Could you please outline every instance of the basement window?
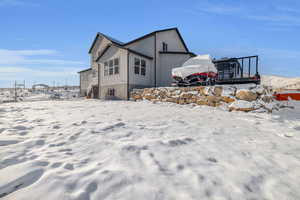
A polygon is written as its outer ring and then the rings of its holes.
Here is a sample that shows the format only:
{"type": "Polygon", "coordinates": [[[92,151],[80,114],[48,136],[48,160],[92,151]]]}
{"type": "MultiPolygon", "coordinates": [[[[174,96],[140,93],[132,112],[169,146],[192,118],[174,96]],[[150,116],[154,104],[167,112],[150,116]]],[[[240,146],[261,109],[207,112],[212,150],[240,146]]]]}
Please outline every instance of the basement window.
{"type": "Polygon", "coordinates": [[[113,88],[109,88],[108,91],[108,96],[115,96],[115,89],[113,88]]]}

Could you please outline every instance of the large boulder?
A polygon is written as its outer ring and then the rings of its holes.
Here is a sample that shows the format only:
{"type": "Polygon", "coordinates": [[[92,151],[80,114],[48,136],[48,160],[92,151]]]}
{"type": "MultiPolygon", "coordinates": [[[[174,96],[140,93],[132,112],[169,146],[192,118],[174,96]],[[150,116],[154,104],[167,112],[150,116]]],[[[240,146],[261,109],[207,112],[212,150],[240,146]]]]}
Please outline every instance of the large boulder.
{"type": "Polygon", "coordinates": [[[234,86],[223,86],[222,96],[235,96],[236,95],[236,91],[238,89],[234,86]]]}
{"type": "Polygon", "coordinates": [[[231,103],[235,101],[235,99],[231,97],[226,96],[222,96],[222,101],[226,103],[231,103]]]}
{"type": "Polygon", "coordinates": [[[197,92],[197,93],[201,95],[205,95],[206,94],[205,89],[205,87],[201,86],[197,87],[193,87],[192,90],[197,92]]]}
{"type": "Polygon", "coordinates": [[[214,91],[213,92],[215,96],[221,96],[223,91],[223,87],[219,86],[215,86],[217,87],[214,87],[214,91]]]}
{"type": "Polygon", "coordinates": [[[209,106],[216,107],[220,105],[221,98],[220,97],[212,96],[201,96],[197,99],[196,103],[199,105],[205,105],[209,106]]]}
{"type": "Polygon", "coordinates": [[[220,103],[222,99],[221,97],[217,96],[207,96],[206,98],[208,102],[208,105],[211,106],[216,107],[222,105],[220,103]]]}
{"type": "Polygon", "coordinates": [[[187,92],[183,92],[185,93],[181,93],[180,97],[183,98],[191,98],[195,95],[194,94],[187,92]]]}
{"type": "Polygon", "coordinates": [[[143,98],[141,94],[134,94],[133,93],[132,98],[134,101],[140,100],[144,99],[143,98]]]}
{"type": "Polygon", "coordinates": [[[253,92],[249,90],[238,90],[236,94],[236,98],[240,100],[250,101],[254,101],[258,98],[258,94],[255,92],[253,92]]]}
{"type": "Polygon", "coordinates": [[[148,94],[144,96],[144,100],[145,99],[150,101],[157,98],[156,96],[151,94],[148,94]]]}
{"type": "Polygon", "coordinates": [[[248,112],[256,110],[257,108],[254,102],[251,102],[243,100],[238,100],[234,102],[229,105],[229,111],[241,111],[248,112]]]}

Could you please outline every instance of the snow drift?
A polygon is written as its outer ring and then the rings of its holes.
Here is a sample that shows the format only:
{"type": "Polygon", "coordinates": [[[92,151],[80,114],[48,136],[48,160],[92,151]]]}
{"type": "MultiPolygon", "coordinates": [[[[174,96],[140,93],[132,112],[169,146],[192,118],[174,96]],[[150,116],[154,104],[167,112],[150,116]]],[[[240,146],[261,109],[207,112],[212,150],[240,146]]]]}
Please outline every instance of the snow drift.
{"type": "Polygon", "coordinates": [[[181,200],[205,200],[218,199],[222,200],[263,199],[273,200],[284,199],[295,200],[300,199],[300,152],[299,145],[300,117],[299,106],[294,110],[288,109],[270,114],[224,112],[220,108],[185,106],[174,104],[155,104],[144,102],[81,100],[77,101],[63,101],[25,102],[13,104],[0,104],[0,200],[114,200],[118,199],[127,200],[139,199],[148,200],[176,199],[181,200]]]}

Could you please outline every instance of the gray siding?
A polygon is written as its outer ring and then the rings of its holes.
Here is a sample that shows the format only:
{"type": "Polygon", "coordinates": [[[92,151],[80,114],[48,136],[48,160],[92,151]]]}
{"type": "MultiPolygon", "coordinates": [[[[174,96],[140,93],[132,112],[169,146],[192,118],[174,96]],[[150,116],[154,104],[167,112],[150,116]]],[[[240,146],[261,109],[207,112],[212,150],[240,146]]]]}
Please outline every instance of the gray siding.
{"type": "Polygon", "coordinates": [[[180,54],[161,54],[158,52],[163,50],[162,43],[164,42],[168,44],[168,51],[185,52],[186,52],[186,50],[182,42],[181,41],[179,36],[175,30],[171,30],[169,31],[165,31],[157,33],[156,40],[156,49],[157,47],[156,56],[157,57],[156,64],[156,86],[159,87],[168,86],[172,83],[172,79],[171,72],[172,68],[179,67],[189,58],[190,58],[190,55],[180,54]]]}
{"type": "Polygon", "coordinates": [[[160,54],[159,59],[158,58],[159,62],[160,69],[158,75],[157,73],[158,86],[160,87],[171,86],[172,81],[173,83],[172,74],[172,69],[178,67],[182,66],[183,63],[188,60],[191,56],[188,54],[160,54]]]}
{"type": "Polygon", "coordinates": [[[118,86],[117,88],[118,92],[117,93],[119,96],[119,98],[123,98],[125,93],[127,93],[127,88],[121,87],[119,86],[122,85],[127,85],[127,59],[128,51],[114,46],[111,46],[107,51],[101,58],[98,62],[100,69],[99,75],[100,79],[100,85],[99,90],[100,98],[102,99],[106,99],[108,88],[114,88],[111,86],[118,86]],[[115,58],[119,58],[119,74],[104,76],[104,63],[115,58]],[[123,91],[118,91],[120,90],[125,90],[123,91]]]}
{"type": "Polygon", "coordinates": [[[150,86],[148,85],[154,86],[154,75],[153,60],[131,53],[130,52],[129,61],[129,84],[139,85],[143,85],[150,86]],[[146,61],[146,74],[145,76],[136,74],[134,72],[134,59],[137,58],[142,59],[146,61]]]}
{"type": "Polygon", "coordinates": [[[155,38],[154,36],[150,36],[150,37],[138,41],[128,45],[125,47],[139,52],[148,56],[154,57],[154,52],[155,38]]]}
{"type": "Polygon", "coordinates": [[[100,97],[101,99],[110,100],[127,100],[128,98],[127,88],[127,84],[114,84],[116,85],[112,85],[100,86],[100,97]],[[115,96],[113,97],[108,95],[108,90],[110,89],[114,89],[115,91],[115,96]]]}
{"type": "Polygon", "coordinates": [[[80,95],[82,96],[86,96],[87,94],[87,89],[90,83],[91,79],[91,72],[93,71],[89,70],[87,71],[81,72],[80,75],[80,95]]]}

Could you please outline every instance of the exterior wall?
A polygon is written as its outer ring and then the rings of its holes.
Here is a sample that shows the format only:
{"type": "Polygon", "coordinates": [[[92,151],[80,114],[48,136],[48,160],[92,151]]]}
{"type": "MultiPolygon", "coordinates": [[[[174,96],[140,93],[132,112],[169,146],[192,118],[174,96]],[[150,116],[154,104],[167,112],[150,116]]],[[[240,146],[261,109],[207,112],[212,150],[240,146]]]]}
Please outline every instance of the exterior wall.
{"type": "Polygon", "coordinates": [[[164,42],[168,44],[168,51],[170,51],[187,52],[179,36],[175,30],[171,30],[169,31],[165,31],[157,33],[156,34],[156,78],[156,86],[159,87],[165,86],[169,86],[172,82],[171,72],[172,68],[179,67],[189,58],[190,58],[190,55],[180,54],[161,54],[158,52],[163,50],[162,43],[164,42]]]}
{"type": "Polygon", "coordinates": [[[172,69],[178,67],[182,66],[183,63],[188,60],[191,56],[188,54],[160,54],[159,57],[158,62],[160,67],[159,74],[157,74],[157,80],[160,80],[157,82],[157,86],[162,87],[171,86],[172,81],[173,83],[172,74],[172,69]]]}
{"type": "Polygon", "coordinates": [[[101,99],[110,100],[126,100],[128,99],[127,84],[116,84],[114,85],[110,85],[100,86],[100,97],[101,99]],[[108,95],[108,90],[111,89],[115,89],[115,95],[116,96],[112,97],[108,95]]]}
{"type": "Polygon", "coordinates": [[[126,48],[130,48],[131,49],[139,52],[148,56],[154,57],[154,52],[155,38],[154,36],[150,36],[150,37],[138,41],[128,45],[126,45],[126,48]]]}
{"type": "Polygon", "coordinates": [[[156,39],[157,45],[156,43],[157,49],[157,51],[162,51],[163,49],[162,43],[164,42],[168,44],[168,51],[175,51],[186,52],[186,50],[179,36],[175,30],[171,30],[169,31],[165,31],[157,33],[156,34],[156,39]]]}
{"type": "Polygon", "coordinates": [[[81,72],[80,75],[80,96],[86,96],[87,94],[87,89],[89,85],[91,80],[90,81],[91,77],[91,72],[93,71],[89,70],[87,71],[81,72]]]}
{"type": "Polygon", "coordinates": [[[90,59],[92,71],[91,74],[92,77],[91,84],[95,86],[96,85],[98,85],[98,63],[95,61],[98,57],[101,52],[106,48],[108,44],[111,44],[111,41],[110,41],[104,37],[103,36],[99,36],[90,55],[90,59]]]}
{"type": "Polygon", "coordinates": [[[150,86],[154,86],[154,75],[153,60],[137,55],[133,53],[130,53],[129,56],[129,84],[140,85],[150,86]],[[137,58],[142,59],[146,61],[146,74],[145,76],[139,75],[134,73],[134,59],[137,58]]]}
{"type": "Polygon", "coordinates": [[[128,51],[114,46],[111,46],[107,51],[101,58],[98,62],[100,68],[99,75],[100,79],[99,83],[100,83],[99,91],[100,97],[101,99],[105,99],[107,95],[106,96],[108,88],[114,88],[115,85],[116,87],[116,97],[122,99],[124,99],[124,94],[126,94],[126,99],[127,97],[127,90],[128,89],[123,86],[124,84],[127,88],[127,60],[128,51]],[[104,62],[108,61],[115,58],[119,58],[119,74],[114,75],[104,76],[104,62]],[[122,87],[119,86],[122,85],[122,87]],[[118,91],[121,90],[123,91],[118,91]]]}

